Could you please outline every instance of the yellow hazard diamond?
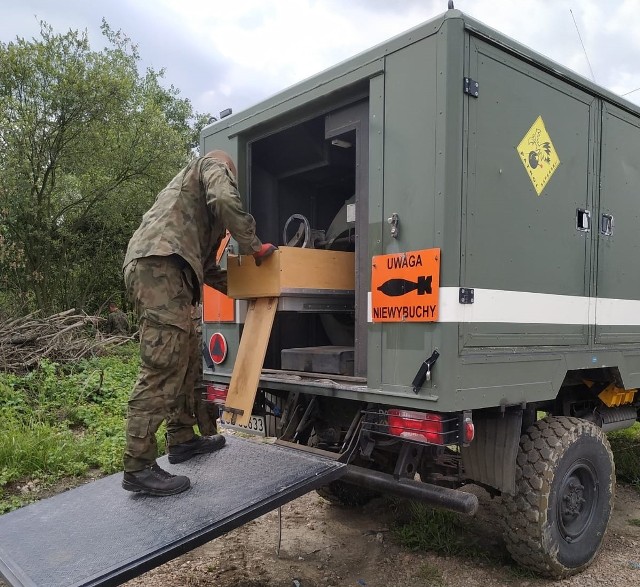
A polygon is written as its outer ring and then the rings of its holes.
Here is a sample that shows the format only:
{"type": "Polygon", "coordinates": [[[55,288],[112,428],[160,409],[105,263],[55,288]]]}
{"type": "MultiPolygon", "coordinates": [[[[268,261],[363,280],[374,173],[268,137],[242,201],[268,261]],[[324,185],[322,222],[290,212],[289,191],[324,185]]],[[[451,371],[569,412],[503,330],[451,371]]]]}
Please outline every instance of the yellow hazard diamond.
{"type": "Polygon", "coordinates": [[[539,197],[560,163],[560,160],[547,131],[541,116],[539,116],[528,131],[516,149],[536,191],[539,197]]]}

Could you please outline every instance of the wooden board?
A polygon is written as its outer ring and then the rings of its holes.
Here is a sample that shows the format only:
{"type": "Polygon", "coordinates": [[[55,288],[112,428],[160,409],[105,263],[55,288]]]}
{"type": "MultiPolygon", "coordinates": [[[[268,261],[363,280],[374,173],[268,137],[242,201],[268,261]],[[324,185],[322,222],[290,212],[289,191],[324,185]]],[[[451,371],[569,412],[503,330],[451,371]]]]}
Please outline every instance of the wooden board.
{"type": "Polygon", "coordinates": [[[233,370],[223,414],[224,420],[239,425],[247,425],[250,419],[262,368],[278,302],[277,297],[261,298],[250,301],[236,359],[233,370]]]}
{"type": "Polygon", "coordinates": [[[293,247],[282,247],[265,260],[260,267],[256,267],[254,259],[250,256],[229,255],[227,264],[228,280],[228,296],[238,299],[248,299],[277,296],[287,293],[287,290],[347,290],[351,291],[355,289],[355,254],[351,252],[336,251],[319,249],[304,249],[293,247]]]}

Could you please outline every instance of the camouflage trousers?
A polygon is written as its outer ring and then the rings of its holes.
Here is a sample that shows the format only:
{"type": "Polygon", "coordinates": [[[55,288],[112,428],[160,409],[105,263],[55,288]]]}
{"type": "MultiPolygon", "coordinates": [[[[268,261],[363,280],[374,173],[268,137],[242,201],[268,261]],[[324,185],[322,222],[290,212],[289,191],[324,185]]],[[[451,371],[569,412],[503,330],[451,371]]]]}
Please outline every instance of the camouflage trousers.
{"type": "Polygon", "coordinates": [[[136,258],[124,268],[124,278],[128,296],[134,307],[139,323],[141,367],[128,402],[124,470],[128,472],[137,471],[154,462],[157,456],[156,432],[165,419],[167,426],[167,442],[169,446],[186,442],[194,436],[195,412],[194,388],[200,376],[202,358],[200,352],[200,345],[191,316],[191,310],[194,299],[194,277],[189,267],[184,268],[179,257],[155,257],[136,258]]]}

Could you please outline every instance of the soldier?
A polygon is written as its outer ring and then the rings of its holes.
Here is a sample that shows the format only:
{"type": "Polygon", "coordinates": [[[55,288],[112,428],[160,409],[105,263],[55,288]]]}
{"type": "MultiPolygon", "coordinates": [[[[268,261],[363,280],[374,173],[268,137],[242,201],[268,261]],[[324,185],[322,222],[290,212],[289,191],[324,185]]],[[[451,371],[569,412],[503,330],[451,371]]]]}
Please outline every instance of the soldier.
{"type": "Polygon", "coordinates": [[[217,434],[218,406],[204,398],[206,388],[203,380],[202,363],[202,304],[195,304],[192,309],[191,316],[196,335],[193,339],[193,343],[190,349],[193,358],[190,362],[190,369],[187,375],[189,380],[188,389],[193,388],[193,401],[192,410],[197,422],[198,428],[200,433],[205,436],[211,436],[217,434]]]}
{"type": "Polygon", "coordinates": [[[118,307],[114,302],[109,302],[108,306],[109,314],[107,319],[106,330],[107,333],[115,334],[128,335],[129,333],[129,323],[126,314],[121,310],[118,307]]]}
{"type": "Polygon", "coordinates": [[[235,164],[224,151],[213,151],[191,161],[160,193],[130,240],[123,265],[125,285],[139,321],[141,362],[139,374],[128,403],[123,488],[130,491],[161,495],[172,495],[186,490],[191,486],[188,477],[171,475],[156,464],[157,448],[155,434],[164,419],[167,424],[167,444],[169,463],[182,463],[195,455],[213,452],[223,447],[226,441],[222,435],[198,436],[194,434],[193,379],[187,375],[193,371],[192,361],[202,359],[193,352],[196,334],[190,311],[199,300],[203,282],[226,294],[226,273],[217,264],[215,254],[227,229],[239,245],[241,254],[253,254],[257,265],[277,248],[273,244],[262,243],[256,235],[254,218],[243,209],[237,188],[235,164]]]}

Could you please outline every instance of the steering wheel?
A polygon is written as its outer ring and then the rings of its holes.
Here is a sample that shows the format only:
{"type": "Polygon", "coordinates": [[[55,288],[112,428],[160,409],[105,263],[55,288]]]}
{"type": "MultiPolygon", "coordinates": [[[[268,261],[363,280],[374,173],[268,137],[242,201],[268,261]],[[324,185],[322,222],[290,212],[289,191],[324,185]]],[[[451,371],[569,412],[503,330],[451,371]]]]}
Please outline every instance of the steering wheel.
{"type": "Polygon", "coordinates": [[[298,246],[301,248],[305,248],[310,244],[311,230],[309,221],[303,214],[292,214],[287,220],[284,226],[283,233],[283,244],[287,246],[298,246]],[[294,220],[299,220],[300,224],[296,232],[290,240],[288,240],[287,233],[289,225],[294,220]],[[304,234],[304,241],[302,239],[304,234]]]}

